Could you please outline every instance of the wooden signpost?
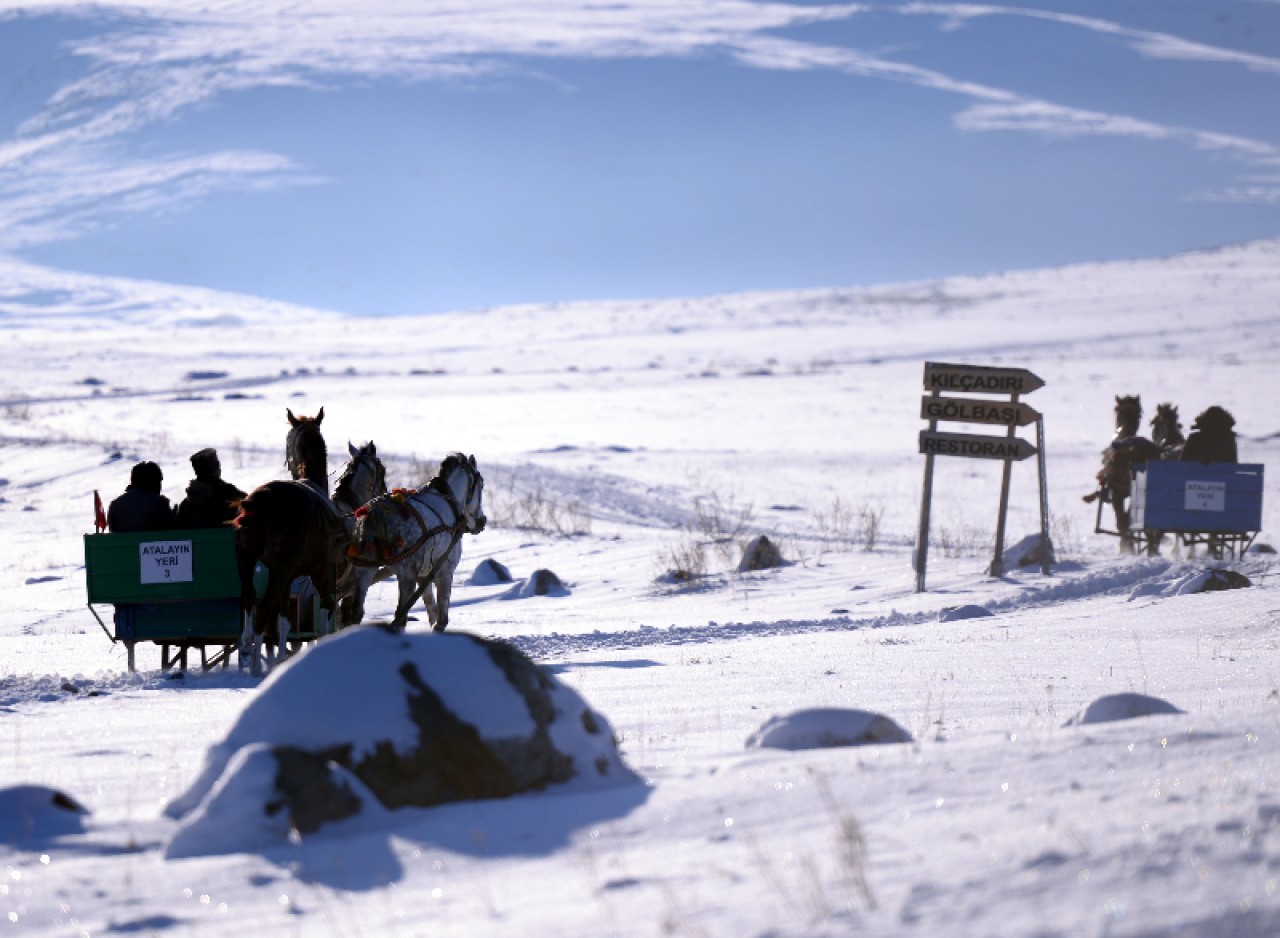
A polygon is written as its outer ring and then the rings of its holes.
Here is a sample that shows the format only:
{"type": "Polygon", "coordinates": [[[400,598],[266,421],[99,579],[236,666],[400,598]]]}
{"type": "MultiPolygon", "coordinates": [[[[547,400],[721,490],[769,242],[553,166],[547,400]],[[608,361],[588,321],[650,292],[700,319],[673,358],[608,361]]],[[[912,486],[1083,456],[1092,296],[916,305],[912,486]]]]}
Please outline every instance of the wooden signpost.
{"type": "Polygon", "coordinates": [[[1037,456],[1040,498],[1041,542],[1041,572],[1048,575],[1051,551],[1048,533],[1048,507],[1045,471],[1043,416],[1018,398],[1044,387],[1044,382],[1028,370],[927,362],[924,371],[924,388],[931,393],[921,400],[921,417],[930,423],[919,435],[919,452],[926,457],[920,522],[915,556],[916,592],[925,591],[933,476],[933,459],[940,455],[1003,461],[1002,484],[993,560],[987,572],[996,577],[1004,576],[1003,552],[1012,463],[1037,456]],[[1006,436],[997,436],[937,431],[939,421],[1006,426],[1006,436]],[[1016,436],[1016,428],[1033,425],[1037,428],[1035,445],[1016,436]],[[1007,399],[949,397],[943,393],[1009,395],[1007,399]]]}

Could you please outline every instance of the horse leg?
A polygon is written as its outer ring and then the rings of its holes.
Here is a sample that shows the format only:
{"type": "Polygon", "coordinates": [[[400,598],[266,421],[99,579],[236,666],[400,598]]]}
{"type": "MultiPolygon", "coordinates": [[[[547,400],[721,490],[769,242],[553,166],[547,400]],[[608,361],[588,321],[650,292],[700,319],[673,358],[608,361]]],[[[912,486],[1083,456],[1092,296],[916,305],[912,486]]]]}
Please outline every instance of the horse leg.
{"type": "Polygon", "coordinates": [[[366,596],[376,573],[375,568],[367,567],[357,567],[355,573],[354,584],[350,593],[343,598],[339,623],[339,629],[360,624],[364,617],[366,596]]]}
{"type": "Polygon", "coordinates": [[[420,593],[414,570],[397,568],[396,572],[399,598],[391,627],[396,631],[404,631],[407,627],[408,615],[420,593]]]}
{"type": "Polygon", "coordinates": [[[431,582],[427,581],[422,591],[422,597],[423,603],[428,615],[428,620],[433,628],[437,628],[437,624],[440,618],[440,607],[437,600],[436,591],[433,587],[431,582]]]}
{"type": "Polygon", "coordinates": [[[1118,497],[1113,494],[1113,506],[1116,518],[1117,529],[1120,534],[1120,553],[1132,555],[1135,551],[1130,526],[1130,516],[1128,508],[1118,497]]]}
{"type": "Polygon", "coordinates": [[[238,647],[238,665],[241,671],[249,666],[252,653],[252,645],[255,632],[254,620],[255,616],[254,608],[250,607],[247,611],[242,612],[243,625],[238,647]]]}
{"type": "Polygon", "coordinates": [[[277,618],[278,629],[277,644],[277,651],[271,662],[273,671],[277,663],[282,663],[289,657],[288,638],[292,625],[287,616],[282,615],[277,618]]]}
{"type": "Polygon", "coordinates": [[[271,571],[268,585],[261,600],[257,604],[253,617],[253,651],[250,672],[255,676],[261,676],[263,671],[262,660],[262,646],[270,626],[278,623],[283,603],[283,596],[287,591],[290,580],[271,571]]]}
{"type": "MultiPolygon", "coordinates": [[[[452,569],[437,574],[434,584],[436,593],[435,601],[436,613],[432,618],[432,627],[434,631],[443,632],[447,627],[449,619],[449,607],[453,576],[452,569]]],[[[430,593],[429,586],[426,593],[430,593]]]]}

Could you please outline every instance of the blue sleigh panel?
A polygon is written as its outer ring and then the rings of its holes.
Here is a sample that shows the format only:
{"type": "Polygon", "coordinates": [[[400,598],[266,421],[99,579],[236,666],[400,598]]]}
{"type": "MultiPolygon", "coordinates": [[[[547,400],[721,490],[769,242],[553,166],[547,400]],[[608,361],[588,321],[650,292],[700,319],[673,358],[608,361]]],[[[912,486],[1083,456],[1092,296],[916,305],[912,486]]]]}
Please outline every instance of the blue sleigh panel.
{"type": "Polygon", "coordinates": [[[1261,531],[1264,466],[1260,464],[1153,461],[1135,467],[1131,506],[1133,527],[1172,532],[1249,533],[1261,531]]]}

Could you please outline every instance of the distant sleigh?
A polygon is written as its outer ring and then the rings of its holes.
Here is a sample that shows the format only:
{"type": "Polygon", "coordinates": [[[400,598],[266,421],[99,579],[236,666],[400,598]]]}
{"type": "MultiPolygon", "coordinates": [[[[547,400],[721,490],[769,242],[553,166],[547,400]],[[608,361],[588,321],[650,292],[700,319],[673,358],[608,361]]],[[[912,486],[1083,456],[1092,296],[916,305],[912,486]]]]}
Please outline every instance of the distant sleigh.
{"type": "MultiPolygon", "coordinates": [[[[1197,546],[1203,546],[1207,554],[1215,559],[1243,557],[1261,530],[1264,481],[1264,466],[1260,464],[1232,463],[1206,463],[1169,460],[1153,460],[1131,466],[1132,480],[1130,535],[1137,550],[1155,554],[1164,536],[1173,536],[1175,554],[1185,547],[1193,557],[1197,546]]],[[[1102,507],[1099,503],[1095,532],[1120,536],[1120,532],[1104,529],[1102,507]]]]}

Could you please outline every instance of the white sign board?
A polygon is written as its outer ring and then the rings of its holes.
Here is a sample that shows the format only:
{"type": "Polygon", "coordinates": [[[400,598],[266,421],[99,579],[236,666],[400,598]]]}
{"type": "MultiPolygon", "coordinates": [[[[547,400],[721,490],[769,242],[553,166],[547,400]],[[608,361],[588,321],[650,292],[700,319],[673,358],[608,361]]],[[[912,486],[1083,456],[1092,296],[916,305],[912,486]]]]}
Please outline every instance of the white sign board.
{"type": "Polygon", "coordinates": [[[192,543],[189,539],[182,541],[157,541],[143,542],[139,544],[140,558],[140,583],[151,584],[175,582],[189,582],[193,581],[192,566],[192,543]]]}
{"type": "Polygon", "coordinates": [[[1225,510],[1226,483],[1217,481],[1204,481],[1188,480],[1185,485],[1185,509],[1192,511],[1212,511],[1221,512],[1225,510]]]}

